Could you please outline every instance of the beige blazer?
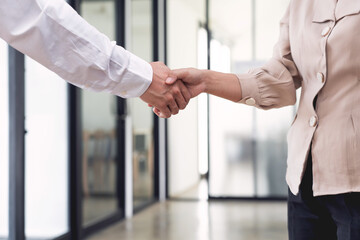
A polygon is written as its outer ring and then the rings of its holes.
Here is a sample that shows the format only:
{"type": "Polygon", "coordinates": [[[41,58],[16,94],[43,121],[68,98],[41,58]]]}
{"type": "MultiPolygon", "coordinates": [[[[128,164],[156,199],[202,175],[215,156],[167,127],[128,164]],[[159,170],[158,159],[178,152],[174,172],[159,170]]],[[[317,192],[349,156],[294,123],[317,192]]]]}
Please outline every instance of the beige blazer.
{"type": "Polygon", "coordinates": [[[292,0],[280,24],[280,35],[279,40],[274,49],[273,58],[260,68],[251,70],[246,74],[238,74],[242,90],[243,99],[239,102],[265,109],[276,108],[294,104],[296,100],[295,90],[301,87],[301,96],[298,111],[293,123],[288,133],[288,154],[286,179],[292,193],[297,194],[299,189],[309,151],[311,147],[313,166],[313,186],[314,196],[352,192],[360,192],[360,0],[292,0]],[[317,103],[315,110],[313,103],[317,103]]]}

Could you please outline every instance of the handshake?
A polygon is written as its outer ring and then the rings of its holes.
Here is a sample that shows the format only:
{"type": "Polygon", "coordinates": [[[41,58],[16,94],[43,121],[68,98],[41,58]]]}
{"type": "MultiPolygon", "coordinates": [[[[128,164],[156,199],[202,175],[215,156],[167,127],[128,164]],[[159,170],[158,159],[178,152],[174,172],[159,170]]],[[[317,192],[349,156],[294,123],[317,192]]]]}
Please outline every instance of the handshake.
{"type": "Polygon", "coordinates": [[[148,103],[149,107],[152,107],[155,114],[162,118],[167,118],[177,114],[181,110],[185,109],[190,100],[206,90],[205,83],[203,77],[204,70],[200,70],[191,68],[186,69],[170,70],[167,66],[160,62],[154,62],[149,64],[151,64],[153,71],[153,81],[145,93],[140,97],[144,102],[148,103]]]}

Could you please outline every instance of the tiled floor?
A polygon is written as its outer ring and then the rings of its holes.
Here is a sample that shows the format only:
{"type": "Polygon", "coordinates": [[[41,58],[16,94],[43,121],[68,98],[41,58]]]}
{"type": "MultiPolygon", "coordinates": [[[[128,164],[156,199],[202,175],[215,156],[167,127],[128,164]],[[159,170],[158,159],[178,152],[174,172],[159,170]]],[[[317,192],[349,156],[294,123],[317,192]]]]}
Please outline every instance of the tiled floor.
{"type": "Polygon", "coordinates": [[[121,222],[89,238],[91,240],[156,240],[230,240],[234,239],[239,240],[283,240],[287,239],[286,215],[286,202],[255,202],[233,201],[167,201],[162,203],[158,203],[137,214],[133,218],[121,222]]]}

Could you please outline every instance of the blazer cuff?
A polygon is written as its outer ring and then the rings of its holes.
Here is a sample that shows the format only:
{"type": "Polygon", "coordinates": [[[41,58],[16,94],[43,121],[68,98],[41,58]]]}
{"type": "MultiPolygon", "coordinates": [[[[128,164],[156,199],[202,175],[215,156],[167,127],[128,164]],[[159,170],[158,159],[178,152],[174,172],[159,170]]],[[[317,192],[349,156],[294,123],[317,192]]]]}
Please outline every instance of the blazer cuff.
{"type": "Polygon", "coordinates": [[[256,77],[252,74],[248,73],[244,74],[237,74],[240,83],[242,95],[242,99],[237,103],[242,103],[251,106],[257,106],[258,108],[260,101],[260,95],[256,77]]]}

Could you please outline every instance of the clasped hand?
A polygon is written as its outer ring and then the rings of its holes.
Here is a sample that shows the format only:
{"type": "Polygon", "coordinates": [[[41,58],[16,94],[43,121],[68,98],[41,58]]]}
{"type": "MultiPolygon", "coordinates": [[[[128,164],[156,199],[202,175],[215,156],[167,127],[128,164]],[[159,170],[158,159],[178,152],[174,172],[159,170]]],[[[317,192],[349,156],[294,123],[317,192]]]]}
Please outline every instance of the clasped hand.
{"type": "Polygon", "coordinates": [[[184,110],[191,98],[195,97],[205,90],[201,80],[201,70],[193,69],[182,69],[171,71],[167,66],[160,62],[150,63],[153,69],[153,80],[147,91],[141,96],[142,100],[148,103],[149,106],[152,107],[155,114],[162,118],[168,118],[174,115],[178,114],[179,110],[184,110]],[[177,81],[179,79],[182,81],[177,81]]]}

